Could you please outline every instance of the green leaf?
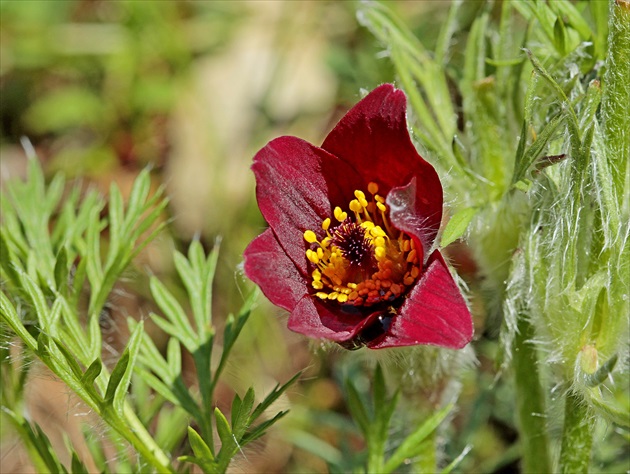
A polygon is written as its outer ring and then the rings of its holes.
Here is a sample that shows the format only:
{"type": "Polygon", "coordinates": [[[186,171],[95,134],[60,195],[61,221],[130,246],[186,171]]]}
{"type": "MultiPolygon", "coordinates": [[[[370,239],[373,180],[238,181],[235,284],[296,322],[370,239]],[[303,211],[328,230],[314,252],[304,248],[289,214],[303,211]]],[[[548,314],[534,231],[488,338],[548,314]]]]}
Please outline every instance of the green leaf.
{"type": "Polygon", "coordinates": [[[59,292],[65,293],[68,282],[68,276],[69,272],[68,263],[68,254],[66,249],[63,245],[59,251],[56,258],[54,270],[55,284],[59,292]]]}
{"type": "Polygon", "coordinates": [[[443,232],[440,245],[441,247],[445,247],[463,236],[471,221],[478,212],[477,208],[469,207],[471,208],[465,208],[455,213],[449,220],[443,232]]]}
{"type": "Polygon", "coordinates": [[[348,408],[354,420],[355,420],[366,439],[369,435],[371,427],[371,421],[365,406],[359,394],[354,385],[348,380],[346,384],[346,389],[348,400],[348,408]]]}
{"type": "Polygon", "coordinates": [[[618,360],[618,355],[614,354],[592,374],[587,374],[585,380],[586,384],[591,387],[595,387],[603,383],[609,376],[612,372],[618,360]]]}
{"type": "Polygon", "coordinates": [[[102,361],[97,357],[90,365],[83,374],[81,378],[81,383],[86,386],[93,386],[95,380],[100,374],[102,370],[102,361]]]}
{"type": "Polygon", "coordinates": [[[48,438],[37,424],[32,425],[21,417],[6,407],[2,407],[3,411],[13,423],[23,441],[25,446],[31,455],[31,458],[35,463],[38,468],[39,472],[48,472],[52,474],[59,474],[68,472],[59,460],[56,453],[53,449],[48,438]]]}
{"type": "Polygon", "coordinates": [[[28,332],[20,319],[14,306],[4,292],[5,291],[0,291],[0,318],[8,324],[16,335],[33,351],[37,351],[38,347],[38,341],[28,332]]]}
{"type": "Polygon", "coordinates": [[[20,279],[19,274],[15,267],[18,265],[18,260],[11,250],[5,237],[4,232],[4,228],[0,228],[0,250],[0,266],[14,286],[20,287],[20,279]]]}
{"type": "Polygon", "coordinates": [[[89,474],[90,471],[87,468],[80,460],[76,451],[72,450],[71,467],[71,473],[74,474],[89,474]]]}
{"type": "Polygon", "coordinates": [[[240,398],[237,395],[235,396],[232,407],[231,421],[232,425],[232,431],[237,439],[241,439],[249,425],[250,421],[250,413],[254,405],[255,395],[253,388],[249,388],[241,402],[240,398]]]}
{"type": "Polygon", "coordinates": [[[274,417],[254,427],[242,438],[241,443],[241,447],[259,438],[264,435],[269,428],[288,413],[288,411],[282,411],[277,413],[274,417]]]}
{"type": "Polygon", "coordinates": [[[34,313],[37,317],[39,324],[43,330],[49,330],[50,326],[50,311],[46,303],[45,296],[40,288],[26,272],[19,272],[20,280],[27,296],[32,304],[34,309],[34,313]]]}
{"type": "Polygon", "coordinates": [[[512,180],[513,185],[518,182],[526,178],[527,173],[531,170],[540,155],[548,144],[556,134],[559,127],[565,118],[563,115],[558,115],[547,123],[534,142],[529,147],[520,160],[517,159],[512,180]]]}
{"type": "Polygon", "coordinates": [[[554,24],[553,30],[554,32],[554,42],[556,49],[560,54],[562,56],[566,55],[567,41],[567,33],[565,28],[564,23],[561,18],[557,18],[554,24]]]}
{"type": "Polygon", "coordinates": [[[189,426],[188,429],[188,437],[191,447],[196,458],[199,459],[210,462],[214,462],[215,459],[212,451],[201,437],[193,428],[189,426]]]}
{"type": "Polygon", "coordinates": [[[122,196],[118,187],[114,183],[110,186],[109,205],[108,203],[109,213],[109,247],[105,268],[110,268],[121,252],[121,245],[126,245],[120,241],[121,239],[130,237],[127,235],[121,235],[121,229],[124,219],[124,205],[122,196]]]}
{"type": "Polygon", "coordinates": [[[172,380],[176,379],[177,376],[181,374],[182,370],[182,360],[180,342],[175,338],[170,338],[168,342],[167,349],[167,359],[168,363],[169,379],[172,380]]]}
{"type": "Polygon", "coordinates": [[[117,390],[122,381],[126,371],[129,364],[130,355],[128,350],[125,350],[113,370],[110,376],[107,387],[104,399],[104,403],[108,404],[112,403],[117,390]]]}
{"type": "Polygon", "coordinates": [[[198,337],[191,326],[186,313],[176,299],[156,277],[152,277],[150,281],[150,286],[151,292],[157,304],[172,324],[171,330],[175,332],[170,333],[179,339],[189,352],[194,353],[199,346],[198,337]]]}
{"type": "Polygon", "coordinates": [[[298,380],[302,373],[298,371],[298,373],[291,378],[291,379],[281,386],[278,383],[274,388],[260,404],[259,403],[252,413],[250,419],[252,422],[256,419],[279,398],[294,382],[298,380]]]}
{"type": "Polygon", "coordinates": [[[81,369],[74,356],[66,347],[61,341],[56,338],[53,338],[53,341],[65,360],[65,365],[66,369],[69,368],[77,381],[81,381],[83,376],[83,372],[81,369]]]}
{"type": "MultiPolygon", "coordinates": [[[[130,383],[135,363],[140,347],[142,336],[144,333],[144,326],[142,320],[138,325],[136,329],[131,335],[125,351],[128,355],[128,361],[126,364],[125,369],[119,382],[116,387],[113,402],[114,407],[119,413],[123,413],[123,407],[130,383]]],[[[115,371],[118,367],[118,363],[114,370],[115,371]]]]}
{"type": "Polygon", "coordinates": [[[413,458],[418,454],[422,441],[432,434],[452,410],[454,404],[450,404],[438,411],[430,417],[404,440],[398,447],[392,455],[386,462],[382,472],[388,473],[393,472],[408,458],[413,458]]]}

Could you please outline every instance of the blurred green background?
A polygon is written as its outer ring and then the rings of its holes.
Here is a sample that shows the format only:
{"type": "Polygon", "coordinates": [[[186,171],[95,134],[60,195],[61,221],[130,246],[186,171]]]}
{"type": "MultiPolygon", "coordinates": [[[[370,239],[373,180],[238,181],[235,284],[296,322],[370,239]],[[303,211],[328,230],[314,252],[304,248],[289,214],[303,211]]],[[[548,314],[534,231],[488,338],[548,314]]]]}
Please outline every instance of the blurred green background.
{"type": "MultiPolygon", "coordinates": [[[[192,239],[198,238],[209,248],[222,236],[222,249],[215,289],[215,315],[224,316],[238,308],[249,285],[238,268],[245,246],[266,226],[255,203],[253,174],[248,170],[255,152],[279,135],[295,135],[318,145],[335,123],[360,97],[360,91],[396,79],[381,45],[357,22],[354,1],[210,1],[4,0],[0,2],[0,169],[3,181],[24,176],[27,158],[20,143],[21,136],[29,138],[49,175],[59,172],[106,191],[113,180],[127,190],[140,170],[150,165],[156,188],[164,184],[171,201],[165,218],[172,221],[169,228],[144,252],[135,266],[147,271],[133,272],[112,298],[109,321],[104,325],[111,347],[122,347],[126,335],[118,322],[127,316],[146,317],[151,308],[146,272],[168,280],[173,272],[170,249],[185,250],[192,239]]],[[[252,384],[263,393],[303,368],[305,376],[285,401],[292,413],[234,467],[234,472],[327,472],[325,460],[338,455],[317,444],[319,438],[335,447],[361,449],[360,439],[346,416],[340,380],[354,370],[360,383],[359,355],[350,360],[339,350],[325,350],[286,329],[286,315],[262,299],[235,351],[217,404],[228,403],[234,390],[242,393],[252,384]]],[[[510,383],[496,377],[497,341],[483,334],[483,310],[476,307],[477,365],[467,364],[462,371],[460,406],[444,450],[449,461],[471,443],[474,447],[461,466],[466,472],[515,472],[519,460],[510,383]]],[[[36,421],[63,447],[63,434],[74,438],[64,389],[34,375],[27,394],[36,421]]],[[[387,3],[429,49],[433,47],[450,2],[428,1],[400,1],[387,3]]],[[[2,463],[7,472],[29,472],[28,461],[8,433],[2,433],[2,463]]],[[[474,288],[474,266],[461,246],[450,250],[460,271],[474,288]]],[[[450,389],[436,385],[408,397],[431,401],[436,391],[450,389]]],[[[470,2],[465,8],[471,22],[482,2],[470,2]]],[[[463,60],[463,50],[453,47],[453,67],[463,60]]],[[[596,460],[607,461],[605,451],[596,453],[596,460]]],[[[610,457],[618,456],[617,446],[610,446],[610,457]]]]}

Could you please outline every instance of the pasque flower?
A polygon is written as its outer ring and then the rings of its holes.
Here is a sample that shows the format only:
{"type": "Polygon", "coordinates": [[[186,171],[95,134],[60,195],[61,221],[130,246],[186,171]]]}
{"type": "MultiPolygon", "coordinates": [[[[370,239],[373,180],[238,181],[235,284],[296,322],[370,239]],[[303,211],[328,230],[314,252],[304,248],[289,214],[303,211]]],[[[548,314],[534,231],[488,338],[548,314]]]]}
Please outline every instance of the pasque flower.
{"type": "Polygon", "coordinates": [[[245,252],[244,271],[262,290],[272,303],[289,311],[288,328],[296,332],[337,342],[348,349],[366,345],[371,349],[422,344],[461,348],[471,341],[473,330],[470,312],[440,252],[433,247],[442,219],[443,192],[437,173],[415,150],[407,130],[405,94],[385,83],[374,90],[347,112],[319,148],[297,137],[285,136],[271,141],[256,154],[252,168],[256,178],[257,202],[269,228],[251,242],[245,252]]]}

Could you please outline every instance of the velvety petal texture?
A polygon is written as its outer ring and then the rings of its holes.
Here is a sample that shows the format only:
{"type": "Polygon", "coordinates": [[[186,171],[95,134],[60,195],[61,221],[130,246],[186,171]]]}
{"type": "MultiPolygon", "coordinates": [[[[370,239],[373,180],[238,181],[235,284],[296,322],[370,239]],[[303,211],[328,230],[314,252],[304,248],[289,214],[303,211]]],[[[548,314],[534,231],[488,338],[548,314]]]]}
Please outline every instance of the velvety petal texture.
{"type": "Polygon", "coordinates": [[[374,90],[347,113],[325,139],[322,148],[348,163],[358,171],[366,182],[378,180],[387,191],[408,184],[414,178],[416,193],[413,212],[424,225],[426,238],[433,241],[438,233],[441,221],[443,198],[442,187],[437,174],[433,167],[418,154],[408,133],[406,118],[406,98],[403,92],[394,88],[391,84],[384,84],[374,90]]]}
{"type": "Polygon", "coordinates": [[[406,345],[428,344],[455,349],[463,348],[471,339],[473,334],[473,328],[471,316],[466,304],[456,284],[439,251],[435,251],[428,259],[426,268],[422,276],[401,308],[397,317],[393,319],[388,332],[379,340],[367,345],[372,349],[406,345]]]}
{"type": "MultiPolygon", "coordinates": [[[[470,312],[441,254],[433,249],[442,216],[442,188],[435,170],[417,153],[408,134],[406,122],[406,99],[403,92],[385,83],[370,93],[344,116],[319,148],[296,137],[281,137],[272,141],[257,153],[252,167],[257,183],[256,192],[259,209],[270,227],[248,245],[244,255],[244,273],[259,286],[272,303],[290,312],[288,328],[311,337],[331,340],[349,348],[364,346],[375,349],[420,344],[430,344],[454,349],[463,347],[472,339],[473,329],[470,312]],[[385,284],[369,304],[356,294],[350,294],[357,284],[349,282],[343,294],[329,288],[330,293],[316,292],[321,286],[321,259],[326,259],[321,250],[337,244],[337,258],[346,258],[341,275],[366,275],[365,265],[375,272],[376,239],[379,234],[369,235],[369,228],[359,226],[363,219],[338,215],[356,197],[355,209],[362,197],[361,191],[371,190],[373,213],[386,208],[378,222],[401,242],[396,245],[399,267],[412,269],[385,284]]],[[[326,278],[336,278],[334,272],[326,278]]]]}

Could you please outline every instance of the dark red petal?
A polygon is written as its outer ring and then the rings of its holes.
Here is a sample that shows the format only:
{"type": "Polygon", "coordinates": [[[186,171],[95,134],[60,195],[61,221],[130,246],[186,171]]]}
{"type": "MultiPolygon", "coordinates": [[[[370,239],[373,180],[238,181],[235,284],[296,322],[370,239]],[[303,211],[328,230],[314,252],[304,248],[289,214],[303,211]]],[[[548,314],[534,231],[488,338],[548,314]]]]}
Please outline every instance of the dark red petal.
{"type": "Polygon", "coordinates": [[[313,338],[322,338],[337,342],[341,342],[351,340],[362,330],[371,324],[381,313],[376,312],[369,315],[361,314],[352,315],[343,312],[339,309],[332,311],[315,296],[304,296],[292,311],[288,323],[288,329],[313,338]]]}
{"type": "Polygon", "coordinates": [[[384,84],[375,89],[349,111],[329,134],[321,147],[348,163],[362,175],[365,187],[371,180],[381,185],[381,194],[385,195],[389,190],[410,182],[415,176],[417,197],[415,204],[415,212],[431,231],[433,241],[441,222],[443,200],[442,189],[438,176],[433,167],[418,154],[409,136],[406,119],[406,98],[403,92],[394,88],[391,84],[384,84]]]}
{"type": "Polygon", "coordinates": [[[263,216],[273,230],[281,246],[303,275],[308,275],[308,268],[303,237],[303,232],[309,229],[321,233],[321,222],[332,214],[331,202],[338,202],[342,196],[350,195],[360,182],[359,176],[345,163],[323,150],[295,137],[281,137],[270,142],[256,154],[252,168],[256,178],[256,190],[259,207],[263,216]]]}
{"type": "Polygon", "coordinates": [[[434,251],[428,260],[426,270],[401,308],[398,315],[394,318],[388,331],[383,338],[375,340],[372,344],[368,343],[368,347],[375,349],[390,347],[424,344],[434,345],[454,349],[463,348],[472,339],[473,331],[472,317],[458,287],[452,277],[439,251],[434,251]]]}
{"type": "Polygon", "coordinates": [[[271,229],[267,229],[250,243],[244,253],[244,271],[246,276],[260,287],[264,294],[272,303],[289,311],[293,310],[301,298],[307,294],[307,283],[304,277],[297,269],[281,247],[271,229]]]}

